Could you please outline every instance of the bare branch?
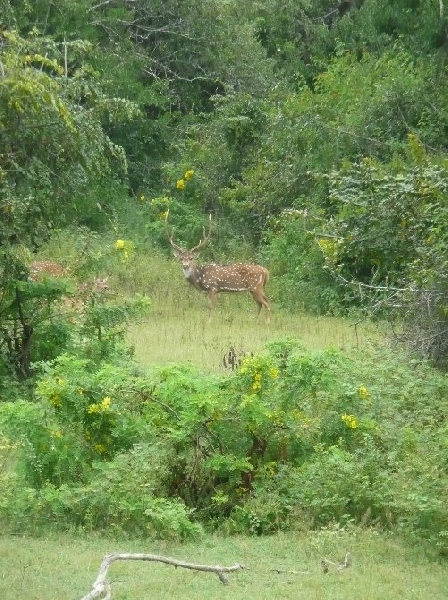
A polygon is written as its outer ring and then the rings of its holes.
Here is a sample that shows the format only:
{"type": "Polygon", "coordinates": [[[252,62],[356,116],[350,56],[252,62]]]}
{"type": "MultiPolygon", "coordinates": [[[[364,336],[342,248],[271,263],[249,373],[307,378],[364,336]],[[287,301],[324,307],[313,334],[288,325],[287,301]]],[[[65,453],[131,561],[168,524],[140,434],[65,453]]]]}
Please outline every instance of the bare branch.
{"type": "Polygon", "coordinates": [[[90,592],[80,600],[93,600],[102,596],[104,600],[112,598],[110,585],[106,580],[108,570],[112,563],[118,560],[132,560],[160,562],[174,566],[198,571],[202,571],[215,573],[223,584],[228,584],[228,578],[225,574],[246,568],[242,565],[238,564],[229,567],[206,565],[191,563],[174,559],[169,557],[151,554],[131,553],[116,553],[104,556],[99,572],[90,592]]]}
{"type": "Polygon", "coordinates": [[[334,562],[329,559],[325,558],[321,558],[321,564],[324,574],[328,573],[331,567],[337,572],[345,569],[352,565],[350,552],[346,552],[345,556],[343,560],[339,562],[334,562]]]}
{"type": "Polygon", "coordinates": [[[271,571],[276,573],[279,574],[283,574],[302,575],[308,575],[311,573],[308,571],[300,571],[288,570],[284,570],[276,568],[272,568],[271,571]]]}

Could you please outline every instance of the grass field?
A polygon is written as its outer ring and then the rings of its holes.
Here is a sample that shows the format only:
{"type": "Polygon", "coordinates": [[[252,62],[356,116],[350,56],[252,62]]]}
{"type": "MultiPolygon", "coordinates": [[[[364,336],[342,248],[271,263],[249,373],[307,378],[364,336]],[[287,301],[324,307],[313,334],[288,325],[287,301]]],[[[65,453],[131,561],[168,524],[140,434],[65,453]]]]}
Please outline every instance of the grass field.
{"type": "Polygon", "coordinates": [[[214,319],[209,323],[207,296],[193,288],[183,280],[180,266],[172,261],[154,261],[146,278],[139,273],[134,279],[132,292],[146,293],[152,301],[151,313],[143,320],[129,327],[128,341],[135,349],[136,357],[142,365],[164,364],[174,362],[191,363],[206,371],[219,371],[223,369],[223,359],[232,348],[238,356],[260,351],[267,342],[288,336],[301,340],[307,349],[321,349],[332,347],[347,349],[378,343],[380,337],[376,328],[366,322],[355,325],[355,321],[330,317],[314,317],[305,313],[289,314],[279,311],[273,301],[271,325],[265,325],[263,311],[259,319],[255,319],[256,306],[249,294],[219,294],[214,319]]]}
{"type": "Polygon", "coordinates": [[[0,536],[0,599],[5,600],[74,600],[88,594],[97,575],[103,555],[115,552],[138,552],[160,554],[181,560],[203,564],[229,566],[242,563],[246,569],[229,574],[229,586],[224,586],[214,574],[187,570],[151,562],[115,562],[110,569],[108,579],[112,586],[114,600],[182,600],[211,600],[224,597],[228,600],[270,599],[294,600],[301,598],[312,600],[446,600],[448,587],[448,570],[444,566],[426,559],[420,548],[412,548],[375,532],[352,529],[348,531],[326,530],[313,534],[293,534],[251,538],[222,538],[210,536],[196,543],[175,545],[164,542],[119,541],[64,535],[42,539],[0,536]],[[347,551],[351,553],[352,565],[345,570],[324,574],[320,562],[323,557],[334,561],[342,559],[347,551]]]}

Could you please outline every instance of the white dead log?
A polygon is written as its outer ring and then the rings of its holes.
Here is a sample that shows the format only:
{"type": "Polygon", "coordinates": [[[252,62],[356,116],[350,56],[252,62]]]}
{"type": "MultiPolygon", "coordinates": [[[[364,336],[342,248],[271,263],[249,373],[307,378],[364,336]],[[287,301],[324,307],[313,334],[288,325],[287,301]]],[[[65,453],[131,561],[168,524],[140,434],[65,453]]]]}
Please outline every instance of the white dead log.
{"type": "Polygon", "coordinates": [[[334,562],[327,558],[321,558],[321,564],[323,571],[325,574],[329,572],[330,568],[332,568],[336,571],[340,571],[345,569],[351,566],[352,562],[350,553],[347,551],[343,560],[339,562],[334,562]]]}
{"type": "Polygon", "coordinates": [[[223,584],[227,584],[228,580],[226,573],[232,572],[246,567],[238,564],[229,567],[206,565],[196,564],[183,561],[164,556],[150,554],[132,553],[116,553],[104,556],[99,572],[90,592],[80,600],[93,600],[102,597],[102,600],[110,600],[112,597],[111,587],[106,578],[108,570],[112,563],[118,560],[134,560],[160,562],[174,566],[199,571],[203,571],[215,573],[223,584]]]}

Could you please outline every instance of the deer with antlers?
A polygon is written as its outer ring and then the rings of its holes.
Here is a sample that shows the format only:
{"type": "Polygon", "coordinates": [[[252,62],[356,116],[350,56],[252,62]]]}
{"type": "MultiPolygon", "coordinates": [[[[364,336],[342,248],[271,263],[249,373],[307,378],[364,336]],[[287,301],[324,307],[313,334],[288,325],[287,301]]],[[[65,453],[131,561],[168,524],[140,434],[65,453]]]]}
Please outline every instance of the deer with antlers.
{"type": "Polygon", "coordinates": [[[270,323],[270,303],[264,292],[264,286],[269,282],[269,272],[265,267],[254,264],[244,264],[240,263],[227,265],[219,265],[214,263],[197,265],[196,260],[199,250],[207,245],[211,237],[211,214],[209,221],[209,230],[206,235],[204,227],[203,238],[199,244],[188,250],[182,248],[174,243],[168,229],[168,211],[165,217],[165,229],[168,240],[173,249],[174,255],[181,262],[185,279],[198,290],[207,292],[209,301],[209,321],[213,315],[217,294],[223,292],[250,292],[258,308],[257,317],[260,313],[262,308],[265,308],[266,324],[270,323]]]}

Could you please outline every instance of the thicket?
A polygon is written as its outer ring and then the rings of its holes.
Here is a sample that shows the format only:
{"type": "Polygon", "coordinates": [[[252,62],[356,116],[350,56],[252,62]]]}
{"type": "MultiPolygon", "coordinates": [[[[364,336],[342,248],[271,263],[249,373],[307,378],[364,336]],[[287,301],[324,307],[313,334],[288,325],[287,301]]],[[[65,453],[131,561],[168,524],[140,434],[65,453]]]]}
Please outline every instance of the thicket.
{"type": "Polygon", "coordinates": [[[447,471],[446,456],[448,405],[446,376],[421,363],[406,362],[398,354],[362,349],[347,356],[336,350],[313,352],[304,350],[296,340],[281,340],[269,345],[264,353],[244,359],[240,368],[229,376],[205,376],[191,367],[173,365],[144,372],[125,355],[105,362],[66,354],[40,367],[33,401],[1,402],[0,411],[3,459],[0,516],[9,531],[38,531],[48,526],[112,531],[135,535],[185,538],[200,534],[204,529],[257,534],[351,522],[389,528],[430,541],[444,551],[448,526],[446,510],[447,471]],[[15,470],[5,469],[5,460],[15,460],[15,470]]]}
{"type": "Polygon", "coordinates": [[[109,303],[92,293],[79,311],[61,310],[64,297],[76,296],[76,283],[125,263],[136,246],[166,250],[163,224],[168,209],[179,244],[196,245],[207,214],[212,213],[215,231],[207,257],[222,261],[258,259],[269,266],[275,304],[285,310],[307,310],[319,314],[361,311],[369,317],[398,320],[399,340],[444,370],[447,363],[448,102],[446,92],[447,17],[443,3],[432,0],[281,1],[247,2],[152,0],[115,2],[2,0],[0,9],[0,408],[5,466],[0,512],[13,528],[40,526],[47,521],[90,528],[110,527],[140,533],[187,536],[199,532],[198,524],[259,534],[304,523],[321,524],[349,519],[401,528],[440,542],[446,534],[446,377],[423,363],[366,353],[345,357],[335,351],[312,355],[285,342],[272,346],[265,355],[248,359],[238,373],[226,378],[208,378],[180,366],[142,374],[123,344],[126,319],[149,305],[145,298],[109,303]],[[29,281],[29,264],[55,234],[69,235],[67,228],[76,233],[73,254],[61,257],[71,276],[66,280],[29,281]]]}

